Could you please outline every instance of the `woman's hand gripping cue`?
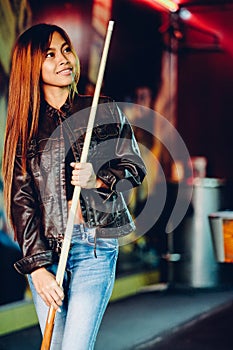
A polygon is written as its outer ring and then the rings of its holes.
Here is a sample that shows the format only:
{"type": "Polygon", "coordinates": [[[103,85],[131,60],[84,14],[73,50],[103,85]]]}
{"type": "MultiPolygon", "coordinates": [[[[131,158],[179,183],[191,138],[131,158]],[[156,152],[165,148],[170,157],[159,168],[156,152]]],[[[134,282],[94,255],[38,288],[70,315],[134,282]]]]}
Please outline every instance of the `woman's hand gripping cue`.
{"type": "Polygon", "coordinates": [[[31,273],[32,280],[37,292],[41,297],[43,299],[47,306],[51,306],[56,310],[60,312],[60,307],[62,304],[64,298],[64,294],[62,288],[57,284],[55,276],[44,268],[43,267],[36,270],[31,273]]]}
{"type": "Polygon", "coordinates": [[[88,189],[101,187],[102,183],[102,181],[96,177],[93,167],[91,163],[77,163],[73,162],[70,164],[73,168],[72,175],[71,184],[75,186],[79,186],[82,188],[88,189]]]}

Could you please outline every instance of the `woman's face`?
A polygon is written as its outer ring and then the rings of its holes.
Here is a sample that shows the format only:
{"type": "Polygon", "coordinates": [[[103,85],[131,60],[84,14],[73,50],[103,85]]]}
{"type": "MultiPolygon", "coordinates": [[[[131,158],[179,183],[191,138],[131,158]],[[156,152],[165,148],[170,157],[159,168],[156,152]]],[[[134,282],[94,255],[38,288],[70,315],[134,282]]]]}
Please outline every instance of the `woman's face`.
{"type": "Polygon", "coordinates": [[[57,32],[53,32],[52,38],[49,49],[47,49],[45,59],[43,63],[41,72],[42,76],[42,85],[44,89],[52,89],[55,87],[66,88],[73,82],[77,67],[75,55],[72,52],[70,47],[63,37],[57,32]]]}

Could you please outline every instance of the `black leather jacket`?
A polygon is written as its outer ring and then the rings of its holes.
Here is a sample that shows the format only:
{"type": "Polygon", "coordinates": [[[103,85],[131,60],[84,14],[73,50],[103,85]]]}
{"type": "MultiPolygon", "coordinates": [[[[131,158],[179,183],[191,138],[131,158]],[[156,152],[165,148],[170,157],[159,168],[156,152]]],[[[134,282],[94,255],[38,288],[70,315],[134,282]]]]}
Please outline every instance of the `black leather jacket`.
{"type": "MultiPolygon", "coordinates": [[[[69,162],[73,160],[79,161],[90,111],[92,97],[76,95],[72,104],[67,102],[58,112],[44,101],[41,105],[38,136],[30,142],[27,152],[27,170],[26,175],[22,175],[21,154],[21,147],[19,143],[15,161],[12,192],[12,217],[16,238],[22,250],[23,258],[15,263],[15,267],[20,273],[27,274],[40,267],[52,264],[57,257],[57,253],[65,231],[68,215],[67,200],[71,199],[72,193],[69,176],[69,162]],[[68,150],[72,144],[71,151],[68,150]]],[[[89,150],[88,161],[92,163],[96,174],[107,186],[107,188],[89,189],[82,189],[80,199],[82,212],[86,227],[96,228],[96,236],[109,238],[123,236],[134,230],[134,224],[123,197],[122,192],[141,184],[146,172],[144,164],[142,160],[131,128],[125,117],[116,104],[107,98],[100,98],[89,150]]]]}

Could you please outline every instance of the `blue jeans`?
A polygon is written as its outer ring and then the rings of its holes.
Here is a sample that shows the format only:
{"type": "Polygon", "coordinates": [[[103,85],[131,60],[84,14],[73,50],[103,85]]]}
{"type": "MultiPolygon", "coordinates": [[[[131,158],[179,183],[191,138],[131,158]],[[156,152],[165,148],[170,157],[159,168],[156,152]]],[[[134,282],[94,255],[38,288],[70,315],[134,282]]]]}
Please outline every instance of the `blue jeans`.
{"type": "MultiPolygon", "coordinates": [[[[75,225],[71,243],[72,243],[68,258],[64,281],[63,285],[65,296],[61,309],[61,313],[57,312],[56,315],[51,346],[50,350],[93,350],[98,330],[111,295],[114,283],[116,264],[118,253],[118,243],[117,239],[107,239],[97,238],[97,259],[94,255],[94,229],[84,229],[82,225],[75,225]]],[[[28,275],[29,284],[32,292],[34,302],[42,332],[43,333],[47,318],[48,308],[35,289],[30,275],[28,275]]],[[[56,274],[57,265],[55,264],[47,269],[56,274]]]]}

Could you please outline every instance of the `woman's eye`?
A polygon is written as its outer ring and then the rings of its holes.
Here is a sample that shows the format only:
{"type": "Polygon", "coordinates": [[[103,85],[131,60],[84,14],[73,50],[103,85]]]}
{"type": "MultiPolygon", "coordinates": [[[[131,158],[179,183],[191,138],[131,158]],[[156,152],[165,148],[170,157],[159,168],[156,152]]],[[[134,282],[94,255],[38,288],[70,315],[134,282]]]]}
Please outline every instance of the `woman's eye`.
{"type": "Polygon", "coordinates": [[[47,52],[45,57],[48,58],[54,57],[54,53],[52,52],[47,52]]]}
{"type": "Polygon", "coordinates": [[[64,52],[66,53],[71,52],[71,48],[68,46],[64,48],[64,52]]]}

